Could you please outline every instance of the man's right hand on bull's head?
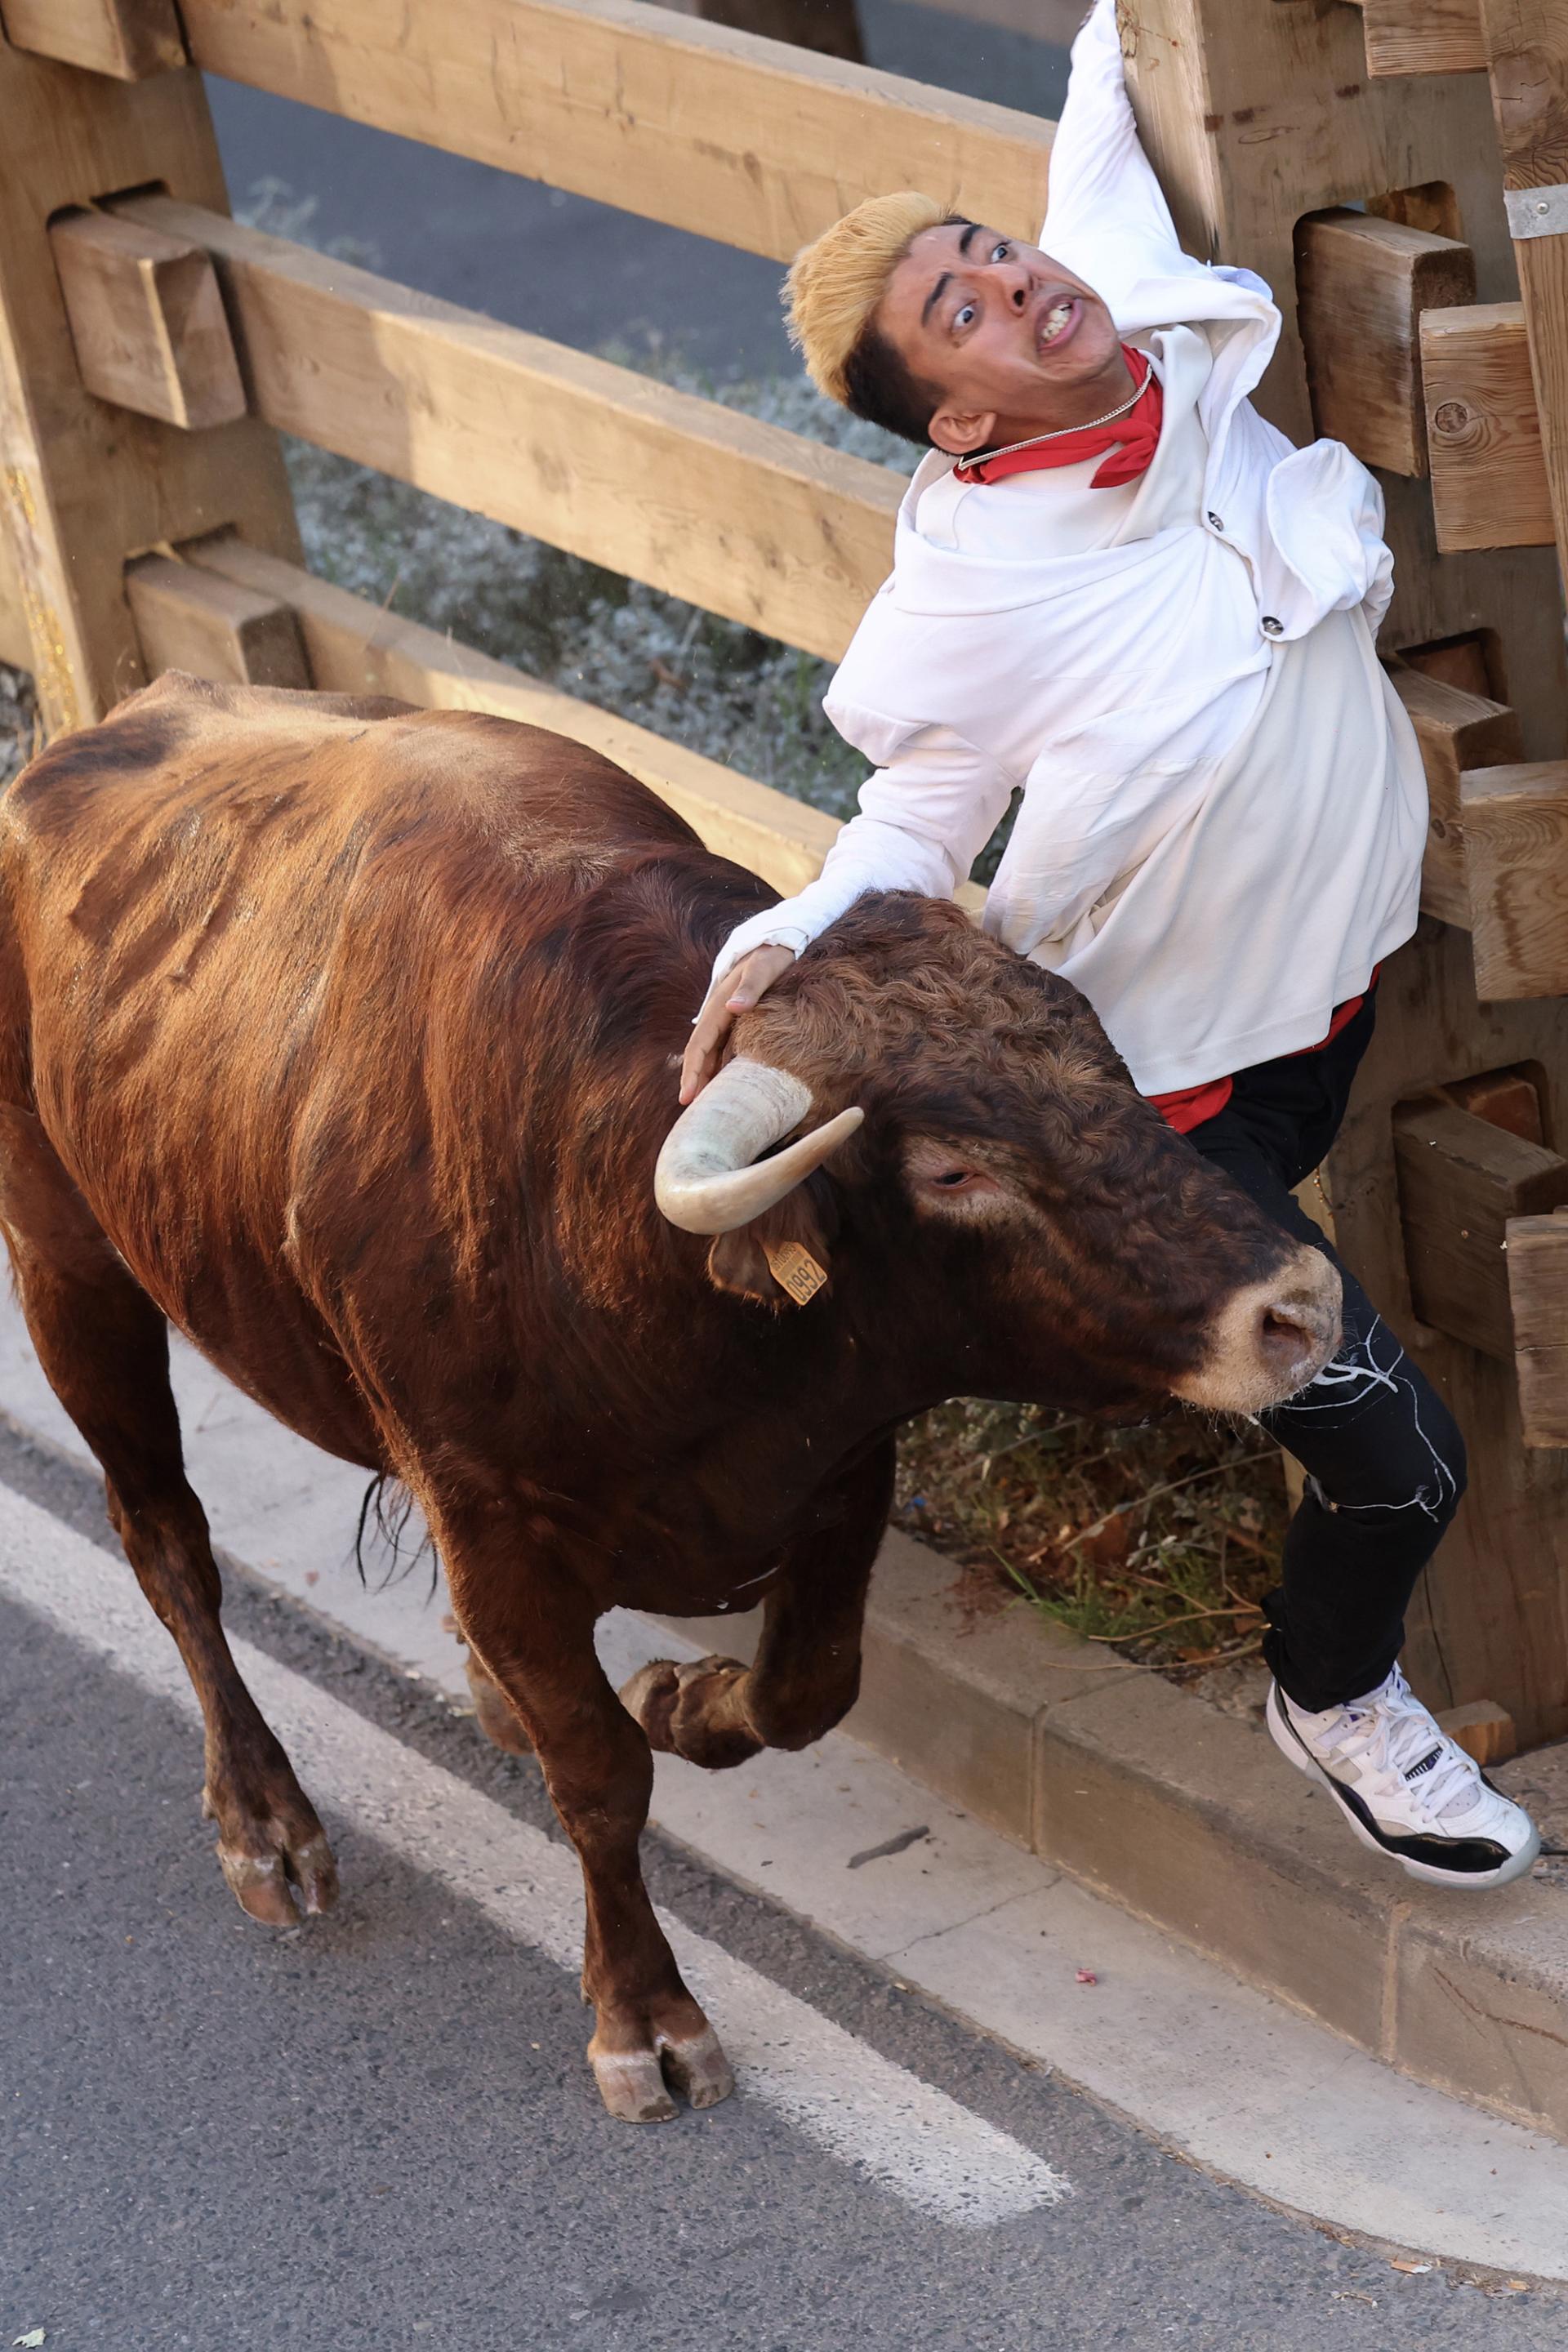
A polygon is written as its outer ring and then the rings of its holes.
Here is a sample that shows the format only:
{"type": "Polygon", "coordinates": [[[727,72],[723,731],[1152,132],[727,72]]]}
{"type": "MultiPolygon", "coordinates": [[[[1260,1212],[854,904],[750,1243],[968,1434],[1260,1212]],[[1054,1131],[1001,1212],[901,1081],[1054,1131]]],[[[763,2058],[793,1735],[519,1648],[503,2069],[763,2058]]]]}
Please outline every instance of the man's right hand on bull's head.
{"type": "Polygon", "coordinates": [[[689,1104],[718,1070],[725,1040],[738,1014],[753,1007],[774,981],[795,961],[795,951],[789,947],[768,945],[756,949],[724,971],[713,983],[694,1023],[691,1036],[683,1058],[679,1098],[682,1105],[689,1104]]]}

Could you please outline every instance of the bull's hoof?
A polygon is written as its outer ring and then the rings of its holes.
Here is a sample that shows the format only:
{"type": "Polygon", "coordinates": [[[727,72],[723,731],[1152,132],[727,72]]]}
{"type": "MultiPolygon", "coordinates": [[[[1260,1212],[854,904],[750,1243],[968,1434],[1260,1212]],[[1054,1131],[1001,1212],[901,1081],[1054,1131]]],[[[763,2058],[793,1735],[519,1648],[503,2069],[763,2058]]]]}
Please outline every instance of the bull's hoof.
{"type": "Polygon", "coordinates": [[[335,1905],[340,1886],[331,1848],[312,1809],[301,1796],[284,1811],[240,1817],[232,1807],[221,1807],[204,1790],[204,1811],[220,1822],[217,1856],[223,1874],[244,1912],[260,1924],[279,1928],[298,1926],[300,1916],[324,1914],[335,1905]]]}
{"type": "Polygon", "coordinates": [[[733,2075],[716,2033],[706,2024],[699,2033],[680,2039],[655,2033],[650,2045],[626,2051],[601,2048],[597,2033],[589,2046],[589,2056],[605,2108],[616,2119],[638,2124],[674,2120],[679,2111],[669,2089],[679,2091],[695,2110],[711,2107],[729,2096],[734,2087],[733,2075]]]}
{"type": "Polygon", "coordinates": [[[532,1754],[532,1743],[509,1699],[468,1649],[465,1653],[465,1670],[479,1728],[495,1746],[511,1754],[532,1754]]]}
{"type": "Polygon", "coordinates": [[[676,1753],[706,1769],[731,1769],[757,1755],[763,1744],[745,1717],[739,1689],[750,1671],[737,1660],[710,1656],[686,1664],[658,1659],[641,1668],[620,1691],[621,1702],[639,1723],[655,1751],[676,1753]]]}

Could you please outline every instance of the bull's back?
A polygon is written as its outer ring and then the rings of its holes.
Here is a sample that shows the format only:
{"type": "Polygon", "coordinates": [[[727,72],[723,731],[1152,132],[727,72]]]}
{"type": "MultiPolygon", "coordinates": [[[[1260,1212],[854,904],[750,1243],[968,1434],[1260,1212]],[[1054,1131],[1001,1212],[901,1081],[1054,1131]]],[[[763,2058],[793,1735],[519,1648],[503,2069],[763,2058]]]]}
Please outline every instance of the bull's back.
{"type": "Polygon", "coordinates": [[[0,1099],[32,1108],[121,1256],[168,1315],[279,1409],[278,1399],[230,1356],[222,1335],[278,1320],[280,1297],[300,1273],[300,1216],[327,1219],[335,1258],[400,1247],[413,1264],[446,1214],[432,1188],[478,1199],[500,1061],[517,1045],[517,974],[550,971],[553,943],[605,877],[670,851],[701,854],[689,827],[629,776],[567,740],[487,717],[203,685],[168,677],[95,728],[58,740],[24,772],[0,805],[0,879],[6,903],[0,974],[0,1099]]]}

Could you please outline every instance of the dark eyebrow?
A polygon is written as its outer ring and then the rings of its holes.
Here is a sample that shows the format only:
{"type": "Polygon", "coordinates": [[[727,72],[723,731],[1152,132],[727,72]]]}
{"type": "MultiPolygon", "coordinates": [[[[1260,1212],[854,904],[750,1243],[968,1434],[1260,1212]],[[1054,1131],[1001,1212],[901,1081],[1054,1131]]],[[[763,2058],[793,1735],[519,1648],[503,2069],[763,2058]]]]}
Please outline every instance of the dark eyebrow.
{"type": "Polygon", "coordinates": [[[971,222],[965,226],[959,241],[958,249],[961,256],[965,259],[969,258],[970,243],[974,236],[982,232],[982,225],[971,222]]]}
{"type": "Polygon", "coordinates": [[[921,321],[922,326],[927,322],[933,308],[951,281],[951,273],[944,271],[934,284],[922,308],[921,321]]]}

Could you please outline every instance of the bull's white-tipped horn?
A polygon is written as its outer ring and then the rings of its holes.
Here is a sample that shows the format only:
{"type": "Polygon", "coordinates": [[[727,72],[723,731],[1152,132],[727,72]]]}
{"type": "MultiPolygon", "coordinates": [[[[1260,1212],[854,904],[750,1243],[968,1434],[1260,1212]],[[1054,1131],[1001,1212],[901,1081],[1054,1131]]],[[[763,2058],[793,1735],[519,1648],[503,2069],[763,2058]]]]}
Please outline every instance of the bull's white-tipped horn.
{"type": "Polygon", "coordinates": [[[863,1111],[852,1107],[764,1161],[760,1156],[800,1121],[811,1107],[811,1091],[793,1074],[740,1055],[727,1064],[679,1118],[662,1147],[656,1168],[655,1187],[658,1208],[670,1223],[689,1232],[713,1235],[735,1230],[771,1209],[824,1162],[861,1123],[863,1111]]]}

